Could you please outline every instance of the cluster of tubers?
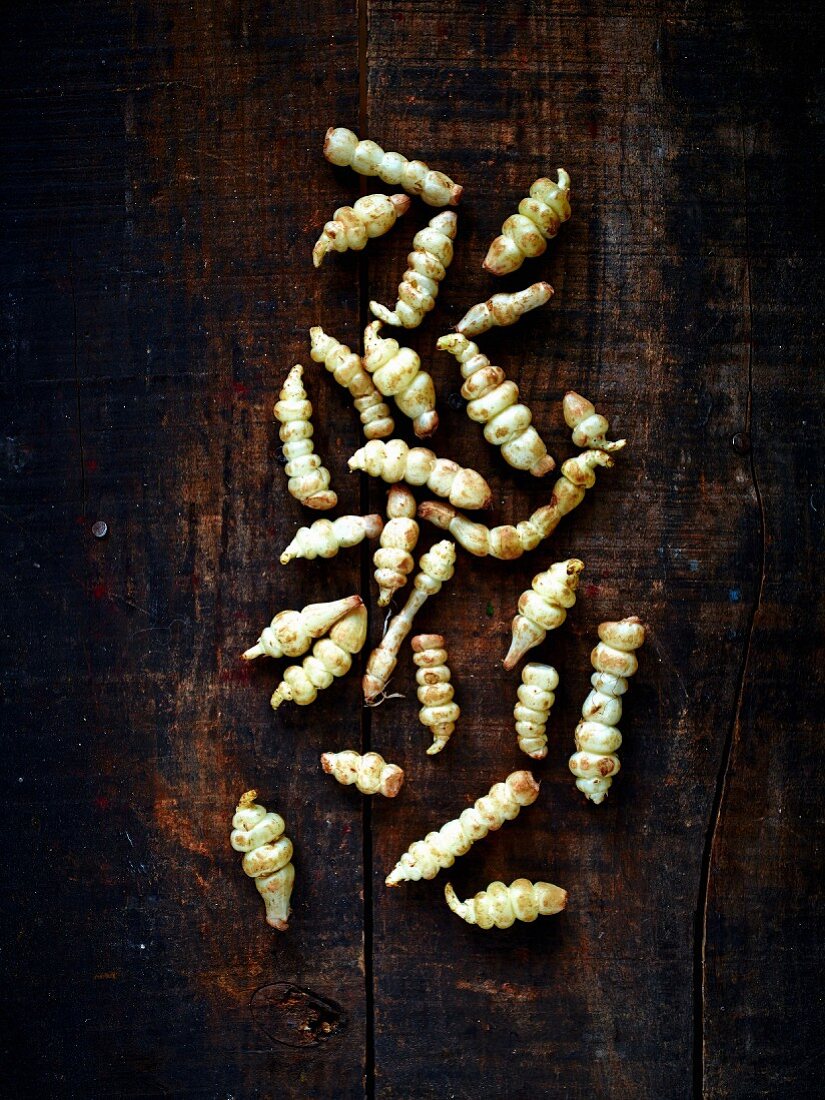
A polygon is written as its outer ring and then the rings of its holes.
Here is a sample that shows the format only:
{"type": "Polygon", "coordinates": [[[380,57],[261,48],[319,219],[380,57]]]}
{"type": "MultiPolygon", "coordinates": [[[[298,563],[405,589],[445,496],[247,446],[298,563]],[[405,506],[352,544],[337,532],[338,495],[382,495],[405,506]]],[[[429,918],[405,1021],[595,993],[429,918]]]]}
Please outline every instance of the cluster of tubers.
{"type": "MultiPolygon", "coordinates": [[[[626,441],[608,439],[609,423],[590,401],[571,390],[563,399],[563,415],[579,454],[563,462],[548,501],[519,523],[490,527],[467,518],[458,509],[487,509],[493,500],[490,487],[481,473],[398,438],[387,398],[410,420],[416,437],[429,438],[438,428],[435,385],[416,351],[380,334],[383,324],[414,330],[433,308],[453,257],[458,217],[442,210],[415,234],[393,310],[371,300],[362,357],[317,325],[310,329],[310,354],[352,397],[367,442],[348,459],[348,467],[389,483],[385,515],[346,515],[300,527],[279,556],[282,566],[296,559],[328,559],[369,539],[379,539],[373,558],[378,607],[386,607],[412,577],[408,597],[367,659],[361,688],[367,705],[382,701],[417,613],[454,575],[457,544],[473,555],[511,561],[537,548],[595,484],[597,468],[609,468],[626,441]],[[414,554],[420,535],[419,518],[450,534],[421,555],[416,572],[414,554]],[[424,487],[443,500],[417,502],[410,487],[424,487]]],[[[554,288],[542,281],[515,292],[495,294],[474,306],[436,346],[458,360],[467,414],[511,467],[541,479],[556,468],[517,386],[470,339],[497,326],[507,326],[550,300],[554,288]]],[[[340,127],[327,130],[323,154],[329,162],[402,188],[407,194],[369,194],[336,209],[315,243],[311,259],[317,269],[330,251],[362,250],[370,239],[388,233],[417,196],[431,206],[457,206],[463,189],[445,175],[340,127]]],[[[288,701],[304,707],[350,669],[367,641],[367,609],[360,594],[277,613],[242,658],[304,658],[285,669],[270,701],[274,710],[288,701]]],[[[638,666],[635,654],[646,634],[638,616],[599,625],[599,642],[590,656],[595,671],[575,734],[576,752],[568,761],[578,789],[594,804],[603,801],[619,766],[621,698],[638,666]]],[[[480,840],[537,800],[540,785],[529,770],[515,770],[454,819],[411,844],[385,879],[388,886],[435,877],[480,840]]],[[[257,803],[251,790],[238,801],[230,841],[265,902],[267,924],[286,931],[295,872],[283,818],[257,803]]],[[[488,249],[483,268],[495,276],[516,272],[526,258],[539,257],[570,215],[570,176],[560,167],[556,180],[537,178],[488,249]]],[[[313,446],[312,405],[304,388],[303,367],[296,364],[287,375],[275,407],[291,496],[311,510],[329,510],[338,504],[329,473],[313,446]]],[[[583,562],[572,557],[540,571],[520,597],[503,666],[508,671],[559,626],[575,603],[583,562]]],[[[447,882],[444,897],[449,908],[470,925],[501,929],[563,911],[568,893],[547,882],[517,878],[508,885],[497,880],[464,902],[447,882]]],[[[411,638],[420,722],[433,736],[425,754],[435,756],[447,747],[461,714],[455,695],[444,636],[428,632],[411,638]]],[[[548,755],[547,725],[560,677],[553,666],[535,661],[523,666],[513,713],[518,749],[537,762],[548,755]]],[[[406,773],[377,753],[346,749],[321,754],[323,771],[366,796],[397,797],[406,773]]]]}

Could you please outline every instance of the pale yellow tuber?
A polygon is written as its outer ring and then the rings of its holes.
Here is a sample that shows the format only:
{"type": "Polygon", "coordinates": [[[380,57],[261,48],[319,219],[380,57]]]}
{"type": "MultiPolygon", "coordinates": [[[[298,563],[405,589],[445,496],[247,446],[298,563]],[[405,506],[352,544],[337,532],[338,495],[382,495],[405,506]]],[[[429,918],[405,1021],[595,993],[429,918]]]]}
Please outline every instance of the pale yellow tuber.
{"type": "Polygon", "coordinates": [[[393,312],[374,300],[370,302],[370,309],[374,316],[391,325],[409,329],[417,327],[428,312],[434,308],[439,286],[453,257],[453,243],[457,230],[457,216],[451,212],[442,212],[429,221],[429,225],[418,232],[413,239],[413,250],[407,257],[408,267],[398,288],[398,300],[393,312]]]}
{"type": "Polygon", "coordinates": [[[245,853],[242,863],[243,871],[253,879],[265,905],[267,924],[280,931],[287,931],[290,912],[290,900],[294,882],[295,873],[292,861],[293,844],[284,834],[285,824],[280,815],[266,811],[265,807],[255,802],[258,793],[252,789],[241,796],[232,822],[231,845],[234,850],[245,853]]]}
{"type": "Polygon", "coordinates": [[[428,755],[434,755],[442,751],[450,739],[460,714],[459,706],[453,701],[454,691],[451,682],[451,673],[447,664],[448,656],[442,635],[428,634],[414,637],[411,643],[414,653],[413,660],[417,668],[416,676],[418,701],[422,704],[418,717],[420,722],[432,732],[433,742],[426,751],[428,755]]]}
{"type": "Polygon", "coordinates": [[[554,293],[553,289],[547,282],[538,282],[520,291],[509,293],[501,293],[494,295],[485,302],[474,305],[456,325],[456,331],[467,337],[478,335],[496,326],[508,326],[517,322],[523,314],[547,303],[554,293]]]}
{"type": "Polygon", "coordinates": [[[453,354],[461,366],[462,377],[466,379],[460,393],[468,402],[466,413],[474,421],[484,424],[484,437],[489,443],[499,447],[505,460],[516,469],[527,470],[534,476],[540,477],[555,469],[555,462],[547,452],[547,447],[532,425],[532,415],[529,409],[519,401],[519,388],[514,382],[507,380],[505,373],[500,367],[491,365],[490,360],[480,352],[478,346],[459,333],[452,333],[438,339],[436,347],[453,354]]]}
{"type": "Polygon", "coordinates": [[[331,128],[326,133],[323,152],[327,160],[338,166],[348,166],[361,175],[368,176],[377,176],[388,185],[400,185],[408,193],[420,196],[425,203],[432,206],[458,205],[463,189],[443,173],[429,169],[422,161],[411,161],[397,152],[385,152],[374,141],[358,139],[357,135],[347,128],[331,128]]]}
{"type": "Polygon", "coordinates": [[[288,666],[283,675],[283,679],[271,697],[271,705],[275,710],[285,701],[292,701],[301,706],[311,704],[317,697],[318,691],[328,688],[335,678],[344,676],[351,668],[353,655],[362,650],[367,634],[367,612],[365,607],[361,606],[348,613],[331,628],[328,636],[315,643],[311,655],[305,658],[301,665],[288,666]]]}
{"type": "Polygon", "coordinates": [[[518,702],[513,710],[519,749],[534,759],[544,759],[547,754],[547,737],[545,731],[549,713],[555,701],[555,690],[559,683],[558,673],[552,666],[533,662],[525,665],[522,670],[522,683],[518,689],[518,702]]]}
{"type": "Polygon", "coordinates": [[[547,240],[556,236],[562,223],[570,218],[571,212],[569,202],[570,176],[560,167],[557,171],[557,183],[546,177],[537,180],[531,185],[528,197],[521,200],[517,214],[507,218],[502,226],[502,233],[492,243],[483,264],[484,269],[495,275],[509,274],[520,268],[525,258],[535,257],[544,253],[547,247],[547,240]]]}
{"type": "Polygon", "coordinates": [[[336,209],[331,220],[326,223],[320,236],[313,249],[313,265],[319,267],[329,251],[363,250],[368,240],[385,234],[393,227],[397,219],[407,212],[411,204],[409,197],[402,194],[387,196],[383,194],[371,194],[358,199],[352,207],[346,206],[336,209]]]}
{"type": "Polygon", "coordinates": [[[280,564],[286,564],[295,559],[300,558],[312,560],[318,557],[329,558],[336,556],[340,549],[352,547],[360,543],[366,538],[376,538],[383,530],[383,518],[377,514],[362,516],[354,515],[339,517],[334,520],[322,519],[315,521],[311,526],[299,528],[292,540],[280,556],[280,564]]]}
{"type": "Polygon", "coordinates": [[[517,879],[508,886],[499,881],[494,882],[471,898],[461,903],[449,882],[445,887],[445,898],[450,909],[467,923],[485,929],[511,927],[516,921],[533,922],[540,916],[557,914],[566,908],[567,892],[557,886],[544,882],[533,883],[526,879],[517,879]]]}
{"type": "Polygon", "coordinates": [[[539,792],[539,784],[529,771],[522,770],[511,773],[504,782],[495,784],[486,795],[476,801],[473,807],[465,809],[458,818],[447,823],[437,832],[431,832],[422,840],[414,842],[386,878],[386,885],[395,886],[404,881],[415,881],[434,878],[440,869],[452,866],[456,858],[466,853],[474,843],[516,817],[522,808],[535,802],[539,792]]]}
{"type": "Polygon", "coordinates": [[[275,658],[300,656],[308,650],[313,639],[319,638],[346,614],[363,604],[359,594],[339,600],[306,605],[301,611],[285,610],[275,615],[269,626],[262,631],[257,643],[242,654],[243,659],[250,660],[266,655],[275,658]]]}
{"type": "Polygon", "coordinates": [[[377,793],[389,798],[394,798],[399,792],[404,780],[404,772],[399,766],[387,763],[378,753],[370,752],[362,755],[352,750],[345,750],[338,753],[327,752],[321,755],[321,763],[325,772],[332,775],[342,785],[355,785],[358,791],[366,795],[373,795],[377,793]]]}
{"type": "Polygon", "coordinates": [[[415,548],[419,537],[419,526],[415,518],[416,502],[412,493],[405,485],[397,484],[389,490],[387,504],[388,521],[384,526],[379,539],[380,544],[373,556],[375,568],[374,576],[379,589],[378,606],[387,606],[396,591],[406,585],[407,577],[414,567],[412,552],[415,548]]]}
{"type": "Polygon", "coordinates": [[[562,625],[566,618],[568,609],[575,604],[580,574],[585,565],[577,558],[551,564],[549,569],[538,574],[533,578],[531,588],[522,593],[518,602],[518,613],[512,621],[512,642],[503,663],[505,669],[511,670],[529,649],[541,643],[546,636],[547,631],[555,629],[562,625]]]}
{"type": "Polygon", "coordinates": [[[489,555],[502,560],[513,560],[534,549],[553,532],[561,519],[579,505],[585,496],[585,491],[595,484],[595,467],[613,467],[613,459],[602,450],[584,452],[562,464],[560,479],[555,482],[550,502],[537,510],[526,520],[516,525],[504,525],[491,528],[470,520],[448,504],[426,500],[418,506],[418,517],[447,532],[469,553],[481,557],[489,555]]]}
{"type": "Polygon", "coordinates": [[[354,406],[359,413],[364,435],[368,440],[382,438],[392,435],[395,426],[388,407],[368,373],[364,370],[360,357],[336,339],[326,334],[319,325],[310,329],[311,357],[316,363],[323,363],[338,384],[349,391],[354,400],[354,406]]]}
{"type": "Polygon", "coordinates": [[[312,407],[302,382],[303,367],[297,363],[288,374],[273,411],[281,426],[279,434],[283,444],[283,454],[287,461],[285,471],[289,479],[288,490],[293,497],[305,506],[317,510],[326,510],[335,506],[337,502],[337,494],[329,489],[330,479],[329,471],[321,464],[321,459],[314,451],[312,439],[313,429],[311,421],[312,407]]]}
{"type": "Polygon", "coordinates": [[[606,439],[605,434],[609,429],[609,421],[603,416],[598,414],[593,404],[587,399],[572,391],[568,391],[563,400],[563,412],[566,423],[572,430],[573,443],[578,447],[613,452],[620,450],[626,445],[626,440],[610,441],[606,439]]]}
{"type": "Polygon", "coordinates": [[[363,366],[371,375],[379,391],[385,396],[393,396],[398,408],[413,421],[414,433],[420,438],[430,437],[438,427],[438,416],[435,410],[435,391],[432,379],[428,372],[421,369],[421,361],[416,351],[399,345],[395,339],[382,338],[378,335],[383,322],[376,320],[365,328],[363,366]]]}
{"type": "Polygon", "coordinates": [[[418,572],[413,580],[413,588],[402,610],[392,618],[381,642],[370,655],[363,681],[364,699],[369,703],[374,702],[383,692],[395,668],[400,647],[404,639],[410,631],[415,616],[429,597],[438,593],[443,583],[452,577],[455,563],[455,545],[448,540],[442,540],[421,556],[418,572]]]}
{"type": "Polygon", "coordinates": [[[628,689],[628,680],[637,670],[638,662],[634,652],[645,641],[645,629],[638,617],[632,616],[619,621],[604,622],[597,628],[601,642],[591,652],[591,664],[596,671],[591,678],[592,689],[582,708],[582,718],[575,730],[576,753],[569,760],[570,771],[577,777],[575,786],[591,801],[598,805],[604,800],[620,765],[616,752],[623,740],[617,725],[622,715],[621,697],[628,689]]]}
{"type": "Polygon", "coordinates": [[[390,483],[404,481],[413,486],[425,485],[437,495],[447,497],[454,506],[472,509],[484,509],[490,506],[492,495],[490,487],[483,477],[474,470],[461,467],[452,460],[440,458],[431,450],[421,447],[410,448],[403,440],[393,438],[387,441],[371,440],[348,460],[349,470],[359,470],[390,483]]]}

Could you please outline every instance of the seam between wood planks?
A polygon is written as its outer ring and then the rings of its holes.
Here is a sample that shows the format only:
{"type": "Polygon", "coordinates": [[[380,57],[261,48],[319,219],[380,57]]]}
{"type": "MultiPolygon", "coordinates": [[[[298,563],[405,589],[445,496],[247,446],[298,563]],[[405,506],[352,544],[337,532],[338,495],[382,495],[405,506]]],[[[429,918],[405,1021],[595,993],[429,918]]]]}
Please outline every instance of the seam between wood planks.
{"type": "MultiPolygon", "coordinates": [[[[734,744],[738,741],[746,680],[757,616],[762,605],[766,574],[766,524],[764,503],[758,480],[752,444],[749,455],[751,477],[758,508],[760,550],[758,587],[749,619],[732,719],[725,739],[702,860],[694,940],[694,1026],[693,1091],[697,1100],[705,1096],[705,1048],[704,1035],[705,1013],[707,925],[709,885],[714,849],[721,821],[722,808],[726,797],[734,744]]],[[[744,204],[747,326],[748,347],[745,431],[750,435],[752,416],[753,384],[753,312],[750,271],[751,267],[748,180],[743,115],[740,104],[740,127],[744,204]]]]}

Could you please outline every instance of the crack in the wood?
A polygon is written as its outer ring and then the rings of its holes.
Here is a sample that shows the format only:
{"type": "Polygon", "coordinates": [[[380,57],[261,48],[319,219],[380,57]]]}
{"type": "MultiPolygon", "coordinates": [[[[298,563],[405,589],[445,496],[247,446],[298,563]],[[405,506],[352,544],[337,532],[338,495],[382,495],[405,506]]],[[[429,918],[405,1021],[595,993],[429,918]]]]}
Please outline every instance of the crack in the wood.
{"type": "Polygon", "coordinates": [[[77,310],[74,274],[73,254],[70,247],[68,257],[68,280],[70,291],[72,307],[72,356],[75,384],[77,425],[78,431],[81,480],[82,508],[82,513],[85,519],[87,511],[87,490],[85,474],[85,463],[82,422],[81,387],[79,371],[77,310]]]}
{"type": "MultiPolygon", "coordinates": [[[[749,454],[751,477],[759,513],[759,534],[760,546],[759,579],[755,599],[750,613],[742,661],[738,675],[734,711],[724,744],[702,860],[694,940],[694,1096],[699,1100],[705,1095],[705,1068],[706,1058],[704,1038],[705,1023],[707,930],[709,885],[715,845],[721,822],[722,810],[726,797],[734,746],[738,740],[746,681],[757,617],[762,604],[766,575],[766,524],[764,503],[758,480],[754,451],[752,446],[749,454]]],[[[746,300],[748,324],[748,348],[745,432],[751,435],[753,388],[753,308],[751,290],[751,266],[748,181],[744,126],[741,122],[741,146],[744,205],[746,300]]]]}

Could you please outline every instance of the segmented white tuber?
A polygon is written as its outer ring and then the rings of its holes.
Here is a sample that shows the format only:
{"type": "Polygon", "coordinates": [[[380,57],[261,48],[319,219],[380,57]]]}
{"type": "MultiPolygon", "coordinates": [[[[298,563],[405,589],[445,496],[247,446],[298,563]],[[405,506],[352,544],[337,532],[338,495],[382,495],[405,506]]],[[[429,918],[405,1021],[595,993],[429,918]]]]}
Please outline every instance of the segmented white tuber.
{"type": "Polygon", "coordinates": [[[329,471],[321,464],[321,459],[314,451],[312,440],[313,428],[311,421],[312,407],[302,382],[303,367],[297,363],[289,373],[280,392],[280,399],[274,406],[274,415],[281,424],[279,434],[283,444],[283,452],[287,462],[285,471],[289,479],[288,490],[293,497],[306,506],[318,510],[324,510],[334,507],[337,502],[337,494],[329,489],[330,479],[329,471]]]}
{"type": "Polygon", "coordinates": [[[594,405],[586,398],[573,391],[568,391],[563,400],[563,412],[566,423],[572,430],[572,438],[575,445],[582,448],[596,449],[608,452],[615,452],[626,446],[626,440],[610,441],[606,439],[605,434],[609,429],[609,421],[597,412],[594,405]]]}
{"type": "Polygon", "coordinates": [[[382,438],[393,434],[395,427],[389,408],[369,375],[364,369],[360,357],[336,339],[326,334],[319,325],[309,329],[311,344],[311,358],[317,363],[323,363],[338,384],[349,391],[354,400],[354,406],[359,413],[363,432],[368,440],[382,438]]]}
{"type": "Polygon", "coordinates": [[[353,515],[340,517],[334,520],[320,519],[308,527],[301,527],[280,556],[280,564],[286,564],[297,558],[313,560],[318,557],[330,558],[336,555],[340,549],[352,547],[358,544],[366,538],[376,538],[383,530],[383,518],[377,514],[362,516],[353,515]]]}
{"type": "Polygon", "coordinates": [[[275,658],[300,656],[308,650],[313,639],[318,639],[346,614],[364,603],[359,594],[334,601],[307,605],[301,610],[285,610],[275,615],[269,626],[262,631],[257,643],[242,654],[243,659],[250,660],[265,655],[275,658]]]}
{"type": "Polygon", "coordinates": [[[464,383],[460,393],[468,402],[466,411],[471,420],[484,424],[484,437],[489,443],[499,447],[505,460],[516,469],[527,470],[536,477],[543,476],[555,468],[555,462],[547,452],[547,447],[532,425],[532,415],[528,407],[519,402],[519,388],[514,382],[507,380],[505,372],[499,367],[491,365],[489,358],[480,352],[478,346],[459,333],[452,333],[439,338],[437,348],[450,352],[459,362],[464,383]]]}
{"type": "Polygon", "coordinates": [[[327,160],[338,166],[348,166],[361,175],[379,177],[385,184],[402,186],[405,191],[420,196],[425,203],[432,206],[458,205],[463,189],[443,173],[429,169],[422,161],[411,161],[397,152],[385,152],[372,140],[360,140],[350,129],[330,127],[326,133],[323,152],[327,160]]]}
{"type": "Polygon", "coordinates": [[[445,885],[445,898],[450,909],[467,923],[485,929],[511,927],[516,921],[533,922],[540,916],[557,914],[566,908],[568,892],[556,886],[542,881],[534,883],[526,879],[516,879],[508,886],[499,881],[489,884],[487,888],[464,902],[460,902],[450,882],[445,885]]]}
{"type": "Polygon", "coordinates": [[[373,556],[375,568],[374,576],[379,589],[378,606],[384,607],[389,604],[395,591],[406,585],[408,574],[415,568],[412,553],[416,546],[419,535],[419,526],[415,518],[416,502],[412,493],[406,486],[399,484],[391,487],[388,494],[387,505],[388,522],[384,526],[380,536],[380,544],[373,556]]]}
{"type": "Polygon", "coordinates": [[[290,912],[290,900],[295,876],[294,865],[290,862],[293,852],[292,842],[284,834],[285,824],[280,815],[266,811],[265,807],[255,802],[257,791],[251,790],[242,795],[232,821],[231,845],[234,850],[245,853],[242,863],[243,871],[255,880],[255,884],[265,904],[267,924],[280,931],[287,931],[290,912]]]}
{"type": "Polygon", "coordinates": [[[535,257],[544,253],[547,247],[547,240],[556,236],[562,223],[570,218],[571,212],[569,202],[570,176],[561,167],[557,171],[557,183],[546,177],[537,180],[531,185],[528,198],[521,199],[517,214],[508,217],[502,225],[502,233],[492,243],[483,264],[484,269],[495,275],[508,274],[520,268],[525,258],[535,257]]]}
{"type": "Polygon", "coordinates": [[[574,605],[580,574],[584,568],[584,563],[577,559],[570,559],[550,565],[549,569],[538,574],[533,578],[531,588],[523,592],[518,601],[518,613],[512,621],[512,642],[503,663],[505,669],[511,670],[526,652],[544,640],[547,631],[558,628],[565,621],[568,609],[574,605]]]}
{"type": "Polygon", "coordinates": [[[370,752],[362,755],[352,750],[347,750],[337,753],[327,752],[321,755],[321,763],[325,772],[332,775],[342,785],[355,785],[360,792],[366,795],[373,795],[377,793],[389,798],[395,797],[399,792],[404,780],[404,772],[399,766],[387,763],[378,753],[370,752]]]}
{"type": "Polygon", "coordinates": [[[435,391],[432,379],[428,372],[421,369],[421,361],[416,351],[399,345],[395,339],[381,338],[378,334],[383,322],[376,320],[365,328],[363,365],[372,376],[377,387],[384,396],[392,396],[399,409],[412,420],[415,434],[420,438],[430,437],[438,427],[438,416],[435,410],[435,391]]]}
{"type": "Polygon", "coordinates": [[[595,484],[595,467],[613,467],[613,459],[602,450],[586,451],[564,463],[561,468],[561,477],[555,482],[550,502],[537,510],[526,520],[516,525],[504,525],[491,528],[470,520],[448,504],[434,501],[425,501],[418,506],[417,516],[448,532],[469,553],[481,557],[489,555],[502,560],[513,560],[534,549],[553,532],[561,519],[579,505],[585,496],[585,491],[595,484]]]}
{"type": "Polygon", "coordinates": [[[452,212],[442,212],[429,221],[429,225],[418,232],[413,238],[413,250],[407,257],[408,267],[398,288],[398,300],[393,312],[374,300],[370,302],[370,309],[374,316],[391,325],[410,329],[418,326],[428,312],[434,308],[439,286],[453,257],[453,243],[457,230],[457,216],[452,212]]]}
{"type": "Polygon", "coordinates": [[[351,668],[353,655],[360,652],[366,639],[367,629],[367,612],[365,607],[361,606],[348,613],[331,628],[328,637],[320,639],[313,647],[311,655],[305,658],[301,665],[288,666],[283,675],[283,679],[271,697],[271,705],[275,710],[285,701],[293,701],[298,705],[308,705],[315,701],[318,691],[329,687],[334,678],[344,676],[351,668]]]}
{"type": "Polygon", "coordinates": [[[522,683],[518,689],[518,702],[513,710],[519,749],[534,759],[544,759],[547,754],[547,737],[545,731],[549,713],[555,701],[555,690],[559,682],[558,672],[551,666],[533,662],[525,665],[522,670],[522,683]]]}
{"type": "Polygon", "coordinates": [[[523,314],[547,303],[554,293],[553,289],[547,282],[538,282],[520,291],[509,293],[501,293],[494,295],[485,302],[474,305],[456,325],[456,331],[465,336],[475,336],[497,326],[508,326],[517,322],[523,314]]]}
{"type": "Polygon", "coordinates": [[[577,777],[575,786],[591,801],[598,805],[606,796],[614,775],[620,771],[620,762],[615,754],[623,740],[617,725],[622,715],[621,697],[628,689],[628,680],[637,670],[638,662],[634,652],[645,641],[645,628],[638,617],[632,616],[619,621],[603,622],[598,629],[600,642],[591,652],[591,664],[596,671],[591,678],[592,689],[582,708],[582,718],[575,730],[576,753],[569,760],[570,771],[577,777]]]}
{"type": "Polygon", "coordinates": [[[438,593],[443,583],[452,577],[455,563],[455,545],[448,540],[442,540],[421,556],[418,571],[413,582],[413,588],[402,610],[393,617],[380,644],[370,654],[363,680],[364,699],[369,703],[375,701],[384,690],[395,668],[400,647],[404,639],[410,631],[414,617],[429,597],[438,593]]]}
{"type": "Polygon", "coordinates": [[[459,817],[442,826],[439,831],[430,833],[422,840],[414,842],[400,859],[385,881],[387,886],[395,886],[404,881],[415,881],[434,878],[440,869],[452,866],[456,858],[466,853],[474,843],[516,817],[522,808],[535,802],[539,792],[539,784],[529,771],[521,770],[510,774],[505,781],[495,784],[486,795],[476,801],[473,807],[464,810],[459,817]]]}
{"type": "Polygon", "coordinates": [[[432,732],[433,742],[426,751],[428,755],[434,755],[442,751],[450,739],[460,714],[459,706],[453,701],[454,691],[451,682],[451,673],[447,664],[448,656],[442,635],[426,634],[414,637],[411,643],[414,653],[413,660],[416,666],[417,697],[422,706],[419,712],[419,721],[432,732]]]}
{"type": "Polygon", "coordinates": [[[407,212],[411,204],[409,197],[402,194],[389,196],[382,194],[371,194],[358,199],[352,207],[346,206],[336,209],[331,220],[326,223],[320,236],[313,249],[313,264],[318,269],[329,251],[363,250],[368,240],[385,234],[393,227],[397,219],[407,212]]]}
{"type": "Polygon", "coordinates": [[[371,440],[348,460],[349,470],[361,470],[390,483],[404,481],[413,486],[425,485],[437,495],[447,497],[454,506],[472,509],[484,509],[490,506],[492,494],[488,484],[482,476],[472,469],[463,468],[453,461],[437,457],[433,451],[422,447],[410,448],[402,439],[392,439],[387,441],[371,440]]]}

